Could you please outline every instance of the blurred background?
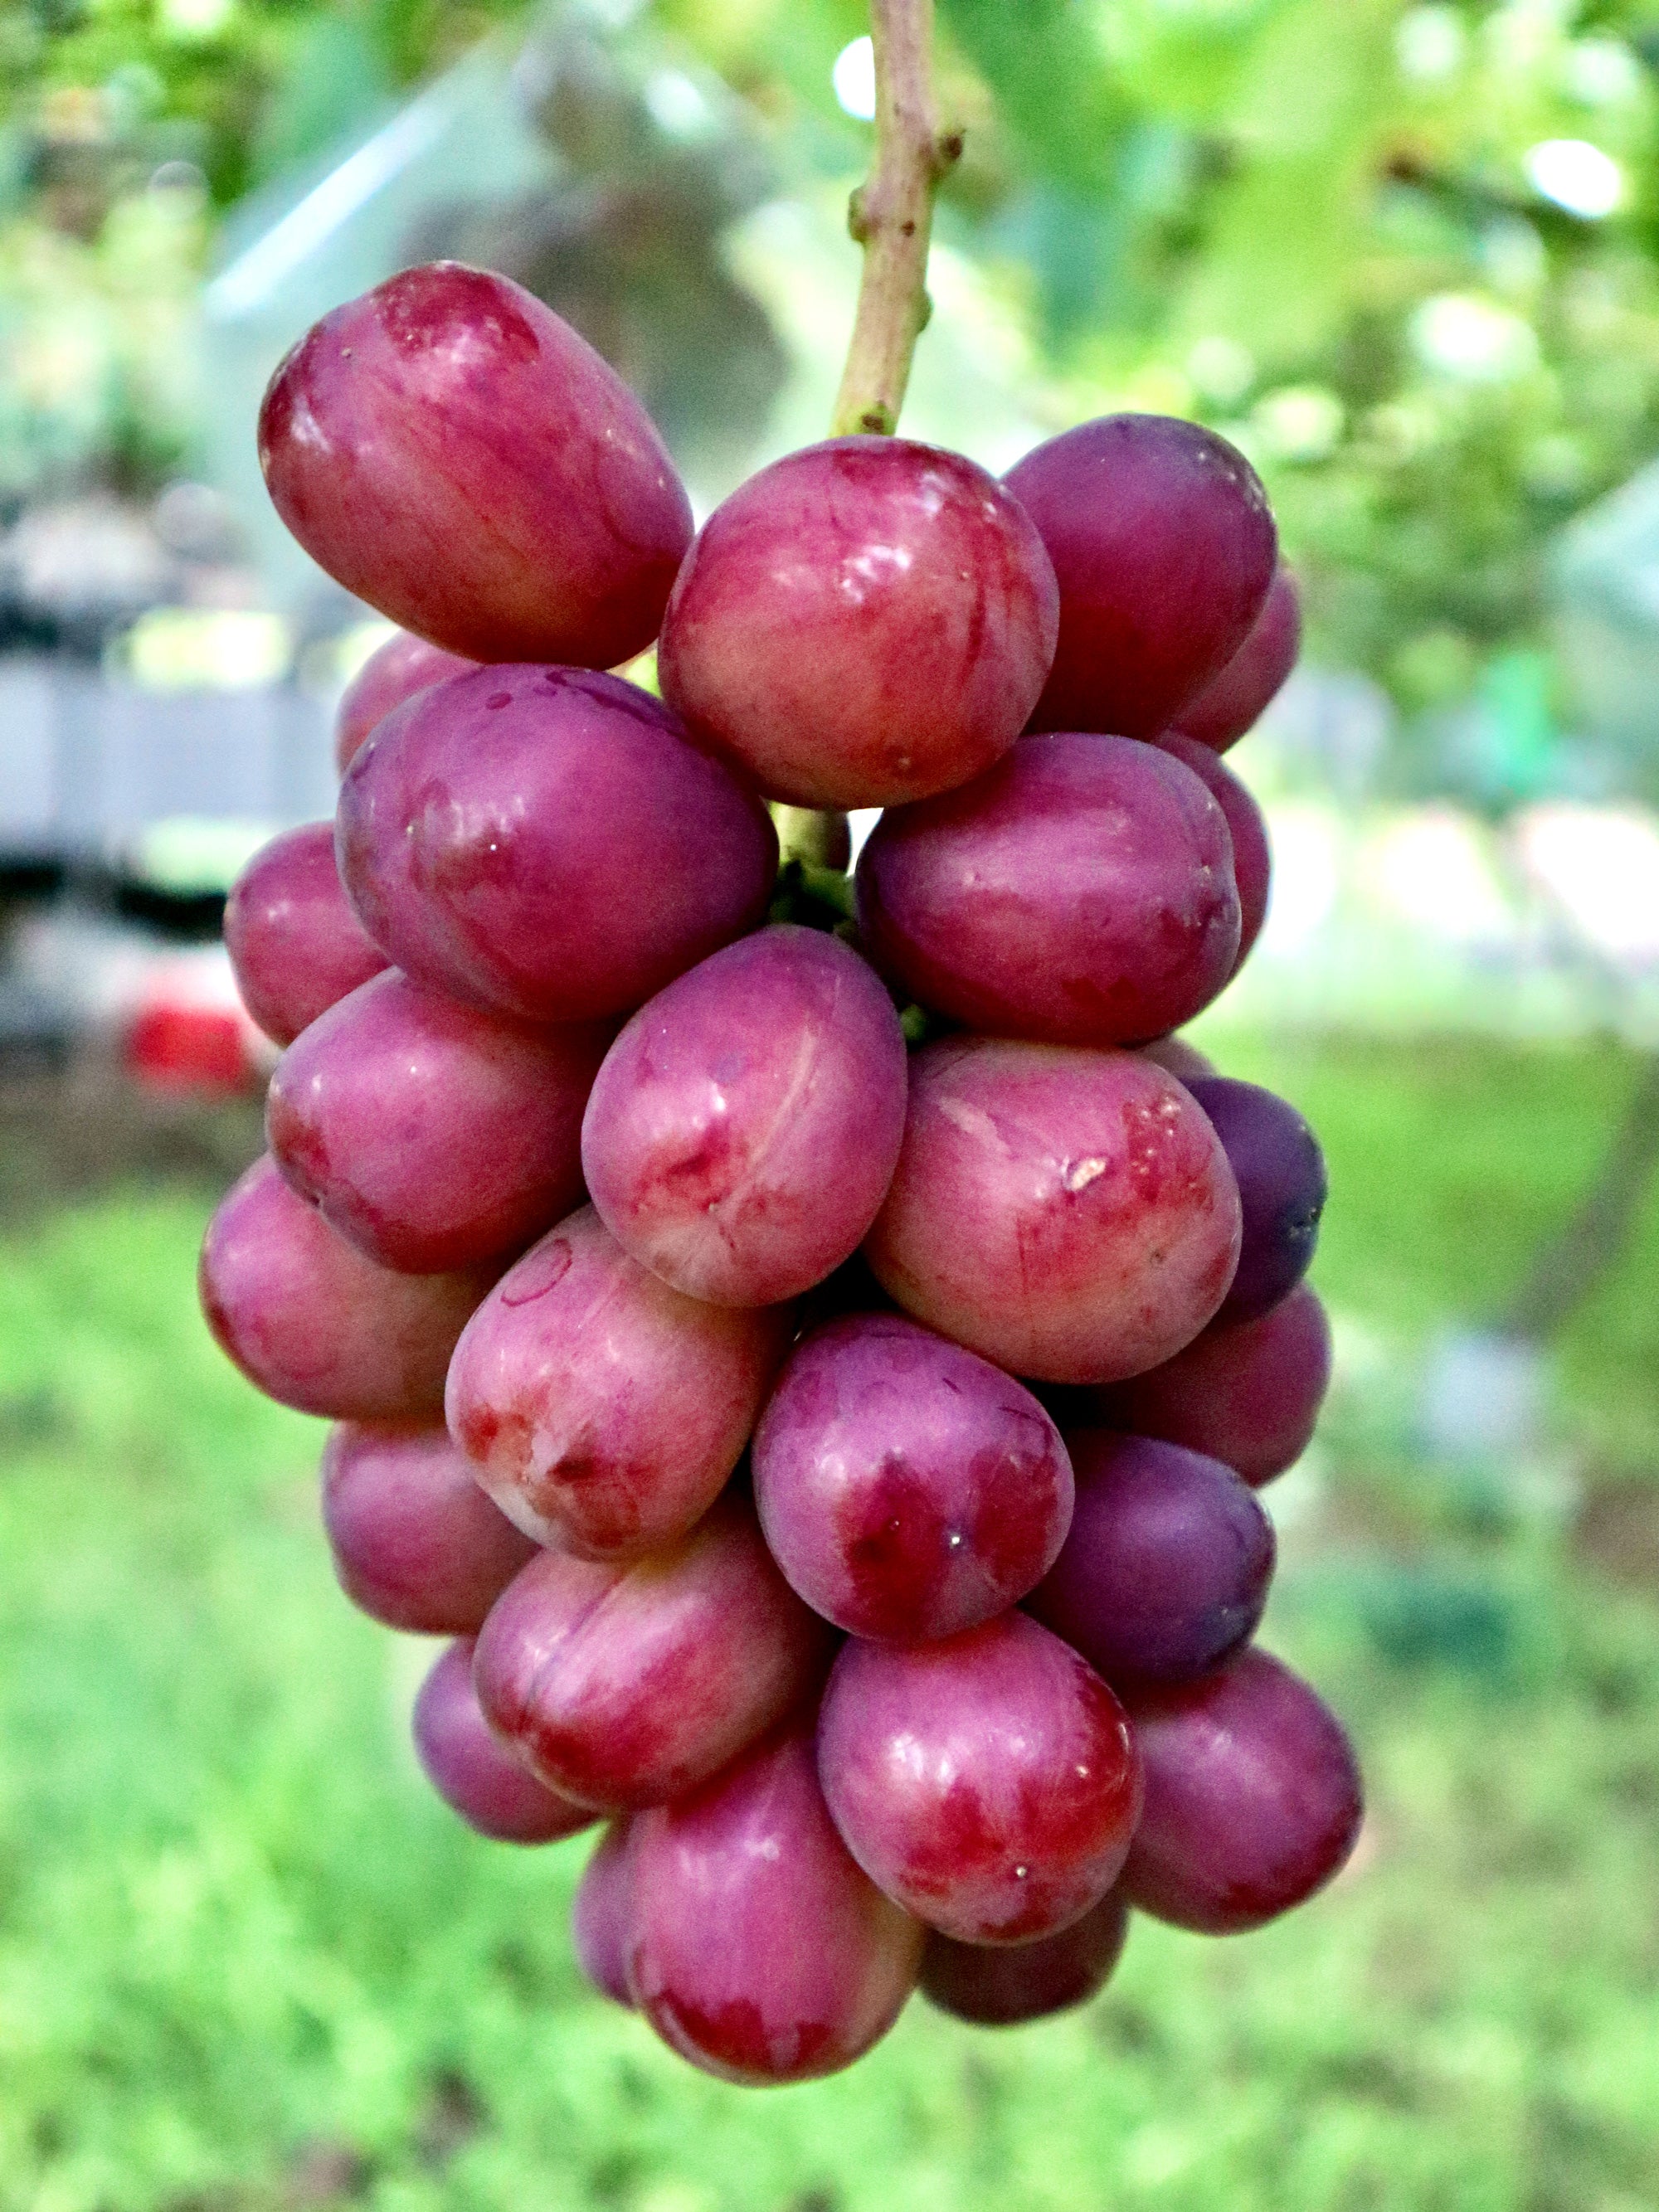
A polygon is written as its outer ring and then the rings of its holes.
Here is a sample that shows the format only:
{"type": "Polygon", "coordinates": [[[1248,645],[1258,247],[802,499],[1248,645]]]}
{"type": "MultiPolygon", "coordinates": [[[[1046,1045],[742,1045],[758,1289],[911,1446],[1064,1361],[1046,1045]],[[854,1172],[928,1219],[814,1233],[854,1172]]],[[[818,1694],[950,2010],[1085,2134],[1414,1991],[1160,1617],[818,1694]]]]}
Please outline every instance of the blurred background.
{"type": "Polygon", "coordinates": [[[333,1586],[314,1507],[318,1426],[259,1402],[212,1349],[193,1307],[193,1252],[214,1199],[257,1147],[263,1062],[216,941],[225,884],[274,828],[329,811],[328,718],[343,679],[384,633],[285,541],[257,483],[252,424],[264,379],[314,316],[409,262],[453,253],[525,281],[599,345],[657,413],[700,507],[826,422],[859,273],[844,204],[869,155],[870,57],[853,0],[8,0],[0,9],[0,2212],[858,2211],[1171,2212],[1634,2212],[1659,2204],[1659,21],[1637,0],[939,0],[943,94],[969,137],[942,206],[907,428],[1000,469],[1052,430],[1121,406],[1192,414],[1235,438],[1267,477],[1310,611],[1304,668],[1231,760],[1267,806],[1278,871],[1268,928],[1238,987],[1197,1029],[1224,1068],[1287,1094],[1325,1141],[1334,1193],[1315,1279],[1334,1315],[1338,1377],[1315,1448],[1270,1493],[1284,1557],[1265,1639],[1315,1678],[1358,1738],[1372,1804],[1358,1858],[1330,1893],[1273,1929],[1217,1944],[1141,1922],[1104,1997],[1049,2026],[975,2035],[914,2005],[888,2044],[842,2080],[761,2096],[702,2081],[581,1990],[563,1930],[583,1844],[522,1855],[470,1838],[417,1780],[405,1714],[428,1653],[351,1615],[333,1586]]]}

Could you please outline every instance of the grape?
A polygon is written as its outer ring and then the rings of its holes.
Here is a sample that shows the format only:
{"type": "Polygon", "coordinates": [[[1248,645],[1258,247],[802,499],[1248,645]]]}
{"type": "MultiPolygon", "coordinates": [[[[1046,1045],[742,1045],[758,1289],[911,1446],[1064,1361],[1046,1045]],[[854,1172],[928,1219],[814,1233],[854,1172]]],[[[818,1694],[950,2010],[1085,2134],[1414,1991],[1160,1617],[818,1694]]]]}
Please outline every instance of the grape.
{"type": "Polygon", "coordinates": [[[1221,754],[1253,727],[1282,686],[1296,664],[1301,641],[1300,594],[1293,574],[1280,562],[1261,611],[1243,644],[1217,676],[1179,710],[1179,728],[1187,737],[1221,754]]]}
{"type": "Polygon", "coordinates": [[[422,1768],[437,1793],[477,1832],[495,1840],[531,1844],[557,1841],[593,1824],[595,1814],[546,1790],[490,1735],[471,1682],[472,1642],[464,1638],[449,1645],[428,1673],[416,1702],[413,1718],[414,1743],[422,1768]]]}
{"type": "Polygon", "coordinates": [[[1194,1078],[1212,1075],[1217,1073],[1214,1063],[1204,1054],[1179,1036],[1170,1036],[1138,1048],[1141,1055],[1174,1076],[1185,1086],[1194,1078]]]}
{"type": "Polygon", "coordinates": [[[495,1600],[536,1548],[477,1488],[470,1465],[454,1448],[444,1427],[434,1424],[351,1424],[336,1426],[322,1455],[323,1516],[337,1573],[348,1596],[367,1613],[390,1627],[418,1633],[472,1634],[479,1628],[495,1600]]]}
{"type": "Polygon", "coordinates": [[[1195,424],[1167,417],[1128,413],[1086,422],[1038,447],[1006,474],[1006,485],[1030,514],[1053,561],[1060,588],[1060,635],[1052,670],[1031,720],[1036,729],[1090,729],[1149,738],[1179,720],[1179,709],[1223,670],[1245,640],[1262,608],[1274,571],[1278,540],[1265,492],[1247,460],[1224,439],[1195,424]]]}
{"type": "Polygon", "coordinates": [[[377,975],[322,1015],[285,1053],[272,1078],[265,1121],[271,1151],[286,1178],[339,1231],[380,1265],[416,1273],[441,1272],[520,1249],[579,1202],[583,1194],[580,1147],[580,1116],[611,1031],[593,1024],[533,1030],[477,1012],[394,971],[377,975]]]}
{"type": "Polygon", "coordinates": [[[447,1395],[450,1430],[502,1510],[532,1537],[589,1559],[634,1557],[681,1534],[708,1507],[737,1464],[789,1337],[788,1309],[732,1310],[697,1303],[664,1285],[622,1250],[590,1206],[570,1215],[514,1265],[481,1306],[454,1352],[447,1395]]]}
{"type": "Polygon", "coordinates": [[[995,1367],[902,1317],[867,1314],[829,1322],[796,1346],[769,1404],[754,1441],[754,1494],[767,1540],[792,1585],[819,1613],[856,1635],[906,1643],[948,1636],[998,1614],[1031,1588],[1058,1553],[1072,1515],[1072,1474],[1059,1432],[1031,1395],[995,1367]]]}
{"type": "Polygon", "coordinates": [[[286,1046],[331,1005],[387,966],[386,957],[364,932],[348,900],[336,864],[333,825],[319,822],[283,832],[253,855],[232,887],[224,910],[223,932],[239,992],[251,1018],[277,1044],[286,1046]]]}
{"type": "Polygon", "coordinates": [[[1053,1382],[1105,1382],[1158,1364],[1195,1335],[1222,1303],[1239,1250],[1240,1204],[1225,1157],[1206,1119],[1176,1080],[1138,1054],[969,1037],[941,1039],[913,1055],[906,1133],[892,1187],[864,1248],[873,1271],[889,1293],[918,1319],[1017,1373],[1053,1382]]]}
{"type": "Polygon", "coordinates": [[[883,1891],[927,1923],[963,1942],[1010,1943],[1052,1933],[1079,1917],[1109,1890],[1122,1865],[1140,1807],[1139,1763],[1129,1723],[1114,1693],[1060,1638],[1017,1612],[945,1640],[908,1648],[850,1640],[836,1660],[817,1729],[819,1774],[830,1814],[854,1856],[883,1891]]]}
{"type": "Polygon", "coordinates": [[[465,1323],[488,1287],[493,1270],[412,1277],[379,1267],[343,1239],[285,1184],[273,1162],[265,1156],[240,1177],[214,1214],[204,1243],[199,1273],[200,1299],[210,1328],[226,1355],[266,1395],[301,1411],[342,1419],[389,1420],[435,1415],[443,1403],[446,1369],[465,1323]]]}
{"type": "Polygon", "coordinates": [[[1304,1119],[1287,1103],[1260,1086],[1220,1078],[1194,1079],[1187,1086],[1208,1116],[1224,1148],[1240,1191],[1243,1231],[1238,1269],[1217,1319],[1224,1324],[1257,1318],[1283,1300],[1304,1277],[1313,1258],[1328,1188],[1322,1150],[1304,1119]]]}
{"type": "Polygon", "coordinates": [[[501,276],[447,262],[407,270],[319,321],[277,368],[260,409],[258,451],[270,494],[288,529],[331,576],[389,617],[453,653],[478,659],[566,661],[599,668],[620,663],[652,641],[692,529],[690,506],[662,441],[636,398],[578,334],[520,287],[501,276]]]}
{"type": "Polygon", "coordinates": [[[676,1290],[724,1306],[778,1304],[818,1283],[856,1250],[886,1194],[902,1137],[907,1078],[905,1041],[891,1002],[870,969],[840,940],[806,927],[771,927],[720,951],[659,993],[626,1026],[599,1072],[581,1129],[581,1161],[597,1210],[626,1250],[676,1290]]]}
{"type": "Polygon", "coordinates": [[[1211,1327],[1167,1364],[1131,1380],[1090,1395],[1090,1419],[1127,1431],[1170,1441],[1223,1461],[1255,1487],[1285,1471],[1303,1455],[1312,1435],[1330,1376],[1331,1344],[1328,1323],[1318,1297],[1304,1284],[1258,1320],[1211,1327]]]}
{"type": "Polygon", "coordinates": [[[1356,1840],[1362,1814],[1361,1781],[1351,1746],[1340,1723],[1311,1689],[1274,1658],[1252,1649],[1221,1673],[1199,1683],[1139,1693],[1131,1705],[1146,1769],[1145,1810],[1124,1871],[1123,1891],[1130,1904],[1180,1926],[1218,1936],[1251,1929],[1305,1900],[1344,1864],[1356,1840]]]}
{"type": "Polygon", "coordinates": [[[631,2009],[634,2002],[627,1981],[626,1957],[633,1922],[633,1878],[630,1844],[632,1820],[624,1816],[608,1824],[590,1856],[573,1901],[570,1919],[572,1947],[581,1972],[596,1991],[631,2009]]]}
{"type": "Polygon", "coordinates": [[[1114,1688],[1184,1680],[1214,1668],[1252,1635],[1265,1606],[1276,1552],[1273,1526],[1251,1490],[1223,1462],[1172,1444],[1102,1431],[1072,1431],[1067,1439],[1076,1473],[1076,1508],[1068,1538],[1054,1567],[1026,1601],[1027,1610],[1073,1647],[1114,1688]]]}
{"type": "Polygon", "coordinates": [[[690,1797],[640,1816],[632,1830],[633,1931],[628,1955],[627,1984],[660,2036],[685,2058],[727,2081],[762,2084],[806,2080],[840,2070],[878,2041],[896,2018],[915,1982],[923,1930],[874,1888],[848,1854],[826,1812],[815,1773],[810,1730],[799,1726],[779,1732],[690,1797]]]}
{"type": "Polygon", "coordinates": [[[748,1499],[734,1493],[717,1504],[686,1537],[629,1565],[605,1565],[543,1551],[523,1569],[495,1604],[480,1635],[474,1675],[489,1722],[548,1787],[609,1812],[662,1803],[701,1784],[790,1711],[823,1676],[835,1638],[790,1590],[766,1549],[748,1499]]]}
{"type": "Polygon", "coordinates": [[[399,631],[371,653],[343,693],[335,719],[335,757],[342,775],[374,729],[387,714],[421,690],[455,675],[472,672],[479,663],[450,653],[410,632],[399,631]]]}
{"type": "Polygon", "coordinates": [[[1238,947],[1231,973],[1236,974],[1252,949],[1266,918],[1270,891],[1271,852],[1265,819],[1251,793],[1212,750],[1177,732],[1165,732],[1156,740],[1157,747],[1185,764],[1203,781],[1223,811],[1231,841],[1233,872],[1242,918],[1238,947]]]}
{"type": "Polygon", "coordinates": [[[939,792],[974,777],[1014,743],[1040,693],[1054,653],[1057,602],[1052,568],[1029,519],[990,476],[961,456],[889,436],[841,437],[787,455],[744,483],[705,524],[678,579],[663,626],[659,666],[664,693],[696,732],[738,763],[771,799],[823,807],[885,805],[939,792]]]}
{"type": "Polygon", "coordinates": [[[1121,1955],[1127,1933],[1128,1911],[1115,1887],[1085,1915],[1056,1934],[1018,1945],[1002,1946],[963,1943],[930,1930],[923,1951],[920,1980],[921,1993],[936,2008],[975,2026],[998,2027],[1023,2024],[1079,2005],[1095,1996],[1109,1979],[1121,1955]]]}
{"type": "Polygon", "coordinates": [[[1197,775],[1152,747],[1122,738],[1061,732],[1028,738],[969,787],[884,815],[861,853],[857,874],[860,932],[871,957],[919,1001],[975,1029],[1061,1043],[1111,1045],[1157,1037],[1190,1018],[1218,993],[1236,964],[1241,917],[1226,818],[1197,775]]]}
{"type": "Polygon", "coordinates": [[[760,921],[776,869],[776,835],[761,802],[688,739],[674,715],[647,694],[617,678],[562,668],[489,667],[421,694],[389,715],[354,760],[342,787],[338,829],[341,874],[366,929],[401,968],[465,1000],[534,1021],[574,1021],[632,1010],[681,971],[760,921]]]}

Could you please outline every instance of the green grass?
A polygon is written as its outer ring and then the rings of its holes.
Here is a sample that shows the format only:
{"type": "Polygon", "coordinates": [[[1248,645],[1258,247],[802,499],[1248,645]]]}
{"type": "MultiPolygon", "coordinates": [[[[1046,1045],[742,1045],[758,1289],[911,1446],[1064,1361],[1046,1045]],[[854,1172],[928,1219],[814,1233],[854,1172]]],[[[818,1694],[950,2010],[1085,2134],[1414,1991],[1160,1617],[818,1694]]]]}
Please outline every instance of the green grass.
{"type": "MultiPolygon", "coordinates": [[[[1659,1601],[1638,1578],[1606,1578],[1582,1555],[1571,1516],[1412,1464],[1402,1446],[1417,1348],[1444,1318],[1492,1310],[1592,1161],[1631,1073],[1618,1055],[1332,1044],[1231,1054],[1298,1099],[1327,1138],[1335,1194],[1319,1276],[1334,1304],[1382,1353],[1335,1401],[1321,1467],[1285,1486],[1285,1559],[1267,1640],[1313,1674],[1355,1729],[1370,1782],[1371,1814],[1357,1866],[1308,1910],[1253,1937],[1215,1944],[1139,1922],[1115,1984],[1085,2013],[1010,2035],[974,2035],[914,2004],[884,2046],[840,2080],[781,2093],[741,2093],[700,2078],[581,1990],[568,1960],[563,1918],[583,1844],[522,1854],[471,1839],[423,1790],[405,1747],[405,1706],[425,1654],[353,1617],[332,1585],[311,1495],[316,1426],[261,1404],[216,1355],[194,1316],[191,1273],[205,1201],[191,1190],[119,1195],[40,1221],[0,1243],[0,2212],[272,2212],[353,2202],[385,2212],[1635,2212],[1659,2197],[1659,1601]]],[[[1566,1347],[1559,1420],[1566,1453],[1630,1479],[1659,1464],[1659,1219],[1650,1206],[1637,1245],[1566,1347]]]]}

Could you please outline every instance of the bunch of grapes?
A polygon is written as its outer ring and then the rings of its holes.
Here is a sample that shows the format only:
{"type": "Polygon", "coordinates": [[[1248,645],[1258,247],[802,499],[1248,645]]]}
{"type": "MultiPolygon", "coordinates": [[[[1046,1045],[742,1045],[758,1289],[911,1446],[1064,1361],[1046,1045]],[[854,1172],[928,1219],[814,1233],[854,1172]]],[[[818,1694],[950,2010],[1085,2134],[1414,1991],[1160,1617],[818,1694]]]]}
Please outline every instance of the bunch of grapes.
{"type": "Polygon", "coordinates": [[[1359,1820],[1358,1777],[1343,1731],[1307,1685],[1249,1644],[1275,1553],[1256,1489],[1303,1449],[1328,1376],[1328,1335],[1304,1275],[1325,1192],[1320,1151],[1299,1115],[1172,1037],[1234,975],[1263,918],[1268,853],[1257,808],[1221,759],[1288,672],[1298,615],[1260,483],[1225,441],[1182,421],[1119,416],[1057,436],[998,482],[962,456],[894,437],[838,437],[763,469],[694,533],[685,494],[638,403],[571,329],[507,281],[443,264],[407,272],[322,320],[278,369],[261,414],[261,459],[283,519],[324,568],[402,625],[343,702],[338,818],[277,838],[234,890],[226,929],[250,1011],[285,1050],[269,1092],[269,1154],[228,1196],[206,1237],[202,1292],[219,1342],[264,1391],[337,1422],[324,1457],[324,1513],[345,1589],[381,1622],[453,1637],[416,1703],[416,1745],[437,1790],[483,1834],[534,1844],[608,1821],[577,1893],[574,1943],[586,1974],[696,2064],[739,2082],[795,2081],[845,2066],[887,2030],[914,1988],[970,2021],[1030,2019],[1089,1996],[1112,1971],[1131,1908],[1212,1934],[1249,1929],[1308,1897],[1346,1858],[1359,1820]],[[884,808],[849,882],[845,808],[884,808]],[[657,641],[661,696],[608,672],[657,641]]]}

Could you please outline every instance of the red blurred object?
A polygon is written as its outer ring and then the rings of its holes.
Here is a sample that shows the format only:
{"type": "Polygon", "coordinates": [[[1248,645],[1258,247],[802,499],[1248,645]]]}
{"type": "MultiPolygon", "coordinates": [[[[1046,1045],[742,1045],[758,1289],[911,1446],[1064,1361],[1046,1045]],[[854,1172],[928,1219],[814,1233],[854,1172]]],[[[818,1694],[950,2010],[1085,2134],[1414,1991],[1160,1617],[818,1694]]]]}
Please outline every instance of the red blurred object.
{"type": "Polygon", "coordinates": [[[213,1005],[156,998],[139,1007],[124,1032],[122,1058],[127,1072],[145,1086],[166,1091],[240,1095],[257,1088],[258,1072],[249,1051],[246,1018],[235,1010],[213,1005]]]}

